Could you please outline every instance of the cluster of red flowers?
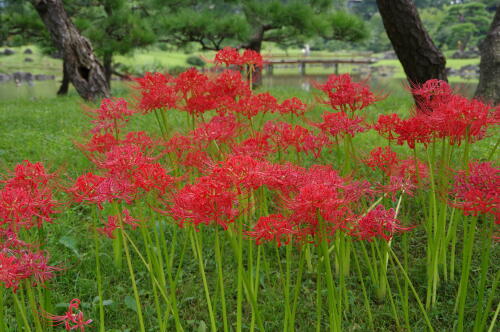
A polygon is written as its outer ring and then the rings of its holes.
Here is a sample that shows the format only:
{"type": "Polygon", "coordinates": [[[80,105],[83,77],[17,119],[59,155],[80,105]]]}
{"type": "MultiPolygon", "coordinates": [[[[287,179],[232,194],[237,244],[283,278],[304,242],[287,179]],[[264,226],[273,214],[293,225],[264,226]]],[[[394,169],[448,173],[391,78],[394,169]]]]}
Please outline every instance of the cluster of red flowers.
{"type": "Polygon", "coordinates": [[[500,219],[500,170],[494,167],[488,162],[471,162],[466,170],[457,172],[451,194],[453,198],[451,204],[464,211],[464,214],[476,216],[479,214],[491,214],[495,216],[497,224],[500,219]]]}
{"type": "Polygon", "coordinates": [[[489,127],[498,123],[498,113],[500,108],[494,108],[477,100],[470,100],[462,96],[453,94],[451,89],[445,81],[431,80],[413,89],[413,94],[419,98],[420,102],[416,114],[408,119],[401,119],[397,114],[384,115],[380,116],[374,128],[380,135],[388,139],[396,141],[400,145],[406,144],[414,150],[416,143],[420,143],[425,146],[437,139],[448,139],[448,143],[459,145],[464,141],[473,142],[484,138],[489,127]]]}
{"type": "Polygon", "coordinates": [[[249,65],[258,67],[262,67],[263,63],[262,56],[257,52],[249,49],[245,49],[241,55],[238,50],[230,47],[226,47],[219,51],[216,55],[214,61],[217,64],[224,64],[227,66],[234,65],[238,66],[249,65]]]}
{"type": "Polygon", "coordinates": [[[19,238],[21,233],[34,227],[41,228],[44,223],[52,223],[56,209],[59,204],[53,197],[54,181],[55,174],[47,173],[42,163],[32,163],[25,161],[17,165],[9,178],[0,182],[4,185],[0,190],[0,281],[7,288],[12,288],[15,292],[22,280],[29,279],[34,284],[42,284],[53,276],[53,272],[58,269],[48,264],[48,256],[42,251],[36,249],[36,245],[24,242],[19,238]]]}
{"type": "Polygon", "coordinates": [[[59,326],[63,325],[67,331],[77,330],[78,328],[81,332],[85,332],[85,327],[92,323],[92,319],[85,319],[82,311],[80,311],[80,305],[81,301],[78,299],[72,299],[69,304],[68,309],[64,315],[55,315],[48,313],[44,313],[45,318],[53,323],[53,326],[59,326]]]}

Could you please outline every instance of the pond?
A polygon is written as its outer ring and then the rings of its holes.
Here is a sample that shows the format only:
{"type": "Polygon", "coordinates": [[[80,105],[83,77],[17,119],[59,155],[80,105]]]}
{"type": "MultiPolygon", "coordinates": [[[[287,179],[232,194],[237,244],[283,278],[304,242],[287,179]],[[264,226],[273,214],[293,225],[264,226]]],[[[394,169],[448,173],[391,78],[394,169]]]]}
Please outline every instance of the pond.
{"type": "MultiPolygon", "coordinates": [[[[0,82],[0,101],[20,99],[30,99],[49,98],[55,96],[59,86],[59,80],[51,80],[49,81],[37,81],[23,82],[16,84],[14,81],[0,82]]],[[[270,76],[266,74],[263,78],[263,82],[264,88],[269,87],[273,87],[288,86],[309,91],[313,89],[312,82],[323,82],[327,79],[328,75],[288,75],[276,75],[270,76]]],[[[373,76],[367,81],[375,91],[382,91],[385,93],[401,93],[407,84],[406,80],[402,79],[383,77],[379,78],[373,76]]],[[[467,97],[472,97],[476,88],[477,82],[472,83],[456,83],[452,84],[455,91],[467,97]]],[[[120,94],[131,84],[127,82],[113,81],[113,89],[120,94]]],[[[355,81],[360,79],[354,75],[355,81]]]]}

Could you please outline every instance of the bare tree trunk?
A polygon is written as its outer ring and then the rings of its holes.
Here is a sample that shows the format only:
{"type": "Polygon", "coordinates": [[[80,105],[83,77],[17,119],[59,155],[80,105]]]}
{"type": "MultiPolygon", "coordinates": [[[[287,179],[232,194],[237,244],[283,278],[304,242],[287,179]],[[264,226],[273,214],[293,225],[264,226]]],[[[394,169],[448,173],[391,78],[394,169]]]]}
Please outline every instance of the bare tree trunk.
{"type": "Polygon", "coordinates": [[[68,75],[66,67],[66,64],[63,60],[63,76],[62,80],[61,85],[57,93],[58,96],[62,96],[67,95],[69,89],[69,85],[70,81],[68,75]]]}
{"type": "Polygon", "coordinates": [[[110,95],[109,90],[102,67],[95,56],[90,41],[80,34],[68,16],[64,8],[61,0],[31,0],[32,3],[48,30],[56,46],[63,54],[63,59],[66,64],[66,68],[69,79],[74,86],[81,97],[87,100],[94,100],[100,97],[107,97],[110,95]]]}
{"type": "MultiPolygon", "coordinates": [[[[422,23],[417,10],[412,0],[377,0],[377,4],[382,18],[385,29],[395,51],[403,67],[410,84],[421,84],[430,79],[436,79],[447,80],[446,68],[445,67],[446,61],[444,56],[435,45],[425,29],[422,23]]],[[[416,102],[418,106],[418,100],[416,102]]]]}
{"type": "MultiPolygon", "coordinates": [[[[260,54],[261,52],[264,35],[264,27],[259,27],[250,40],[245,46],[244,44],[244,48],[252,50],[260,54]]],[[[253,74],[253,85],[254,87],[258,87],[262,85],[262,68],[258,67],[255,67],[255,70],[253,74]]]]}
{"type": "Polygon", "coordinates": [[[475,93],[475,98],[483,100],[487,102],[491,102],[495,105],[500,104],[500,4],[497,9],[487,36],[480,45],[481,56],[479,84],[475,93]]]}
{"type": "Polygon", "coordinates": [[[108,87],[111,88],[111,78],[113,73],[112,66],[112,54],[110,53],[105,53],[103,57],[103,65],[105,77],[108,87]]]}

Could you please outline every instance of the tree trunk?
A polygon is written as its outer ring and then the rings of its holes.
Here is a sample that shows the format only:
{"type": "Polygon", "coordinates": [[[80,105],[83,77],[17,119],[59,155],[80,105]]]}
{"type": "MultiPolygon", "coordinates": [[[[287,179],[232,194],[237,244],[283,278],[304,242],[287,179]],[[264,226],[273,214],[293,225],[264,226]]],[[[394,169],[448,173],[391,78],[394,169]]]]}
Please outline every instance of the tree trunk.
{"type": "Polygon", "coordinates": [[[63,53],[63,58],[69,79],[74,86],[81,97],[87,100],[94,100],[100,97],[109,97],[109,88],[106,81],[102,66],[95,57],[90,41],[80,34],[68,16],[64,8],[61,0],[31,0],[34,7],[40,16],[58,49],[63,53]]]}
{"type": "Polygon", "coordinates": [[[63,60],[63,76],[62,80],[61,85],[57,93],[58,96],[63,96],[67,95],[69,89],[69,85],[70,81],[68,75],[66,67],[66,64],[63,60]]]}
{"type": "Polygon", "coordinates": [[[395,51],[404,69],[408,80],[411,85],[423,83],[430,79],[448,80],[445,67],[446,61],[444,56],[435,45],[425,29],[422,23],[417,10],[412,0],[377,0],[379,11],[382,18],[385,29],[395,51]]]}
{"type": "Polygon", "coordinates": [[[475,97],[486,102],[490,102],[496,105],[500,104],[500,6],[497,6],[496,13],[487,36],[480,45],[481,56],[480,67],[480,75],[478,87],[475,93],[475,97]]]}
{"type": "Polygon", "coordinates": [[[111,88],[111,79],[113,71],[112,68],[112,54],[110,53],[105,53],[103,57],[103,64],[105,77],[108,87],[111,88]]]}

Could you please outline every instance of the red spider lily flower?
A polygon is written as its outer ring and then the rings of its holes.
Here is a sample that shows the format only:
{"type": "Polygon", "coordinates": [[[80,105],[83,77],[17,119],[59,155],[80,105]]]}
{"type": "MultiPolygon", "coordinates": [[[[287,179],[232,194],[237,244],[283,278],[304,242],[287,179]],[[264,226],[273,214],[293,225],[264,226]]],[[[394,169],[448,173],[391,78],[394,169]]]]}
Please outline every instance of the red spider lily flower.
{"type": "Polygon", "coordinates": [[[54,277],[54,272],[60,270],[60,268],[53,266],[48,265],[48,256],[41,252],[21,251],[19,258],[19,263],[24,266],[25,271],[27,276],[33,279],[34,286],[43,284],[54,277]]]}
{"type": "Polygon", "coordinates": [[[289,146],[293,146],[296,148],[297,152],[301,152],[303,149],[303,144],[307,136],[311,135],[309,130],[301,126],[297,125],[292,125],[288,123],[284,122],[278,122],[268,121],[264,126],[264,133],[269,136],[270,141],[275,145],[277,151],[282,151],[286,150],[289,146]]]}
{"type": "Polygon", "coordinates": [[[384,148],[380,147],[374,148],[370,153],[370,158],[363,160],[368,166],[374,170],[378,168],[387,176],[391,176],[398,165],[399,161],[395,152],[390,149],[389,145],[384,148]]]}
{"type": "Polygon", "coordinates": [[[53,199],[51,180],[56,176],[46,172],[42,164],[38,163],[33,164],[28,161],[24,162],[16,166],[11,178],[1,181],[6,185],[0,191],[0,225],[6,225],[11,231],[17,231],[21,228],[29,229],[34,226],[41,227],[44,222],[52,222],[54,213],[57,213],[56,208],[60,203],[53,199]]]}
{"type": "Polygon", "coordinates": [[[426,112],[432,112],[435,105],[443,104],[447,103],[453,92],[451,88],[447,82],[441,80],[435,79],[431,79],[420,85],[414,85],[411,89],[412,93],[418,101],[419,111],[426,112]]]}
{"type": "Polygon", "coordinates": [[[372,241],[377,238],[387,241],[391,240],[395,233],[399,232],[410,231],[412,228],[401,227],[399,220],[395,218],[395,212],[393,209],[387,210],[381,205],[379,205],[365,215],[361,217],[354,223],[353,228],[350,232],[351,235],[363,240],[372,241]]]}
{"type": "Polygon", "coordinates": [[[128,109],[127,102],[122,98],[106,99],[108,98],[102,100],[101,104],[99,108],[88,112],[89,116],[93,118],[92,123],[94,127],[91,131],[92,133],[107,132],[113,132],[116,134],[119,130],[119,128],[123,127],[128,120],[128,118],[134,114],[133,110],[128,109]]]}
{"type": "Polygon", "coordinates": [[[430,126],[428,120],[425,115],[422,114],[405,120],[402,120],[396,128],[397,140],[397,144],[402,145],[406,142],[406,143],[411,149],[415,149],[416,143],[420,143],[426,146],[431,142],[434,137],[434,132],[430,126]]]}
{"type": "Polygon", "coordinates": [[[150,137],[144,132],[140,131],[141,132],[131,132],[127,133],[125,138],[121,142],[121,144],[126,146],[129,145],[138,146],[143,153],[145,153],[151,150],[159,144],[158,141],[150,137]]]}
{"type": "Polygon", "coordinates": [[[103,204],[106,202],[111,202],[114,200],[122,200],[130,204],[135,199],[138,189],[137,185],[133,183],[129,177],[122,174],[116,174],[116,176],[99,176],[92,173],[86,173],[77,178],[74,185],[66,190],[72,195],[75,202],[82,203],[96,204],[99,209],[103,209],[103,204]]]}
{"type": "Polygon", "coordinates": [[[250,237],[255,239],[257,246],[265,242],[271,242],[275,241],[280,248],[282,244],[288,245],[293,235],[298,233],[293,228],[293,226],[287,218],[280,214],[274,214],[269,216],[261,217],[254,226],[252,231],[247,231],[246,234],[250,237]]]}
{"type": "Polygon", "coordinates": [[[390,176],[389,180],[389,184],[385,185],[379,185],[379,191],[386,194],[390,195],[392,201],[396,201],[398,194],[403,193],[410,196],[413,196],[413,191],[415,188],[415,184],[408,178],[401,176],[390,176]]]}
{"type": "Polygon", "coordinates": [[[217,141],[217,143],[223,143],[230,144],[234,138],[235,139],[238,134],[238,130],[242,125],[236,121],[236,117],[231,114],[230,115],[220,116],[214,116],[208,123],[200,125],[199,127],[194,130],[191,134],[194,140],[200,142],[205,142],[206,146],[212,141],[217,141]]]}
{"type": "Polygon", "coordinates": [[[287,99],[280,104],[277,110],[282,114],[293,114],[296,116],[303,116],[306,110],[307,106],[307,105],[302,102],[299,98],[295,97],[294,97],[290,99],[287,99]]]}
{"type": "Polygon", "coordinates": [[[261,93],[256,95],[252,95],[239,99],[238,102],[233,105],[232,111],[240,114],[250,119],[255,116],[259,114],[264,114],[268,112],[274,112],[278,108],[278,104],[276,98],[266,92],[267,93],[261,93]]]}
{"type": "Polygon", "coordinates": [[[180,93],[180,98],[177,105],[178,108],[187,112],[193,115],[198,115],[210,110],[217,108],[217,103],[215,98],[209,93],[212,89],[211,84],[207,76],[199,72],[194,67],[180,74],[175,79],[175,88],[178,93],[180,93]]]}
{"type": "Polygon", "coordinates": [[[216,54],[214,61],[217,64],[225,64],[226,66],[235,65],[241,66],[244,65],[254,66],[258,67],[262,67],[263,63],[262,56],[258,52],[248,49],[244,50],[243,54],[240,55],[237,49],[229,47],[225,47],[216,54]]]}
{"type": "Polygon", "coordinates": [[[434,104],[432,113],[427,115],[429,125],[435,132],[437,137],[441,138],[445,137],[449,138],[450,144],[455,144],[460,145],[463,140],[474,141],[480,140],[485,136],[487,128],[491,125],[499,122],[495,117],[492,107],[477,100],[470,100],[457,94],[448,98],[446,103],[434,104]]]}
{"type": "Polygon", "coordinates": [[[413,184],[417,185],[421,181],[429,177],[429,171],[427,165],[420,161],[415,162],[415,159],[411,158],[412,159],[401,160],[396,171],[397,175],[406,179],[409,179],[413,184]]]}
{"type": "Polygon", "coordinates": [[[268,136],[257,131],[254,136],[247,139],[238,144],[232,146],[232,155],[246,155],[258,160],[263,160],[273,151],[268,141],[268,136]]]}
{"type": "Polygon", "coordinates": [[[320,219],[322,219],[327,229],[327,236],[332,235],[335,231],[345,228],[347,220],[350,214],[350,210],[345,199],[341,197],[337,189],[324,184],[314,183],[310,183],[301,187],[297,195],[286,203],[286,207],[293,212],[291,219],[301,230],[301,232],[312,235],[317,235],[320,219]]]}
{"type": "Polygon", "coordinates": [[[355,136],[358,133],[363,132],[368,129],[362,126],[363,120],[361,117],[355,116],[349,117],[346,113],[340,112],[335,113],[327,113],[323,114],[323,122],[317,123],[312,124],[317,127],[323,131],[335,137],[343,137],[348,134],[351,136],[355,136]]]}
{"type": "Polygon", "coordinates": [[[333,145],[330,139],[327,135],[323,133],[319,133],[318,135],[310,134],[306,135],[303,140],[302,149],[306,154],[311,152],[315,158],[320,158],[322,152],[324,148],[333,145]]]}
{"type": "Polygon", "coordinates": [[[107,221],[102,228],[96,228],[97,231],[103,235],[107,236],[108,238],[113,239],[115,238],[114,231],[119,228],[120,228],[120,226],[118,222],[118,218],[115,216],[108,216],[107,221]]]}
{"type": "Polygon", "coordinates": [[[141,147],[133,144],[116,145],[108,152],[105,155],[105,159],[102,161],[97,161],[96,163],[98,167],[108,170],[112,174],[130,174],[139,166],[153,162],[155,158],[146,155],[141,149],[141,147]]]}
{"type": "Polygon", "coordinates": [[[168,74],[154,73],[147,72],[145,76],[141,78],[136,78],[135,80],[139,85],[138,89],[140,90],[141,96],[138,107],[144,114],[157,109],[169,109],[176,108],[177,100],[178,100],[177,91],[174,86],[174,78],[168,74]]]}
{"type": "Polygon", "coordinates": [[[177,158],[181,158],[184,152],[191,150],[194,146],[193,142],[192,137],[181,135],[176,133],[164,144],[165,152],[167,153],[171,153],[175,154],[177,158]]]}
{"type": "Polygon", "coordinates": [[[220,74],[216,77],[211,86],[210,94],[219,100],[225,98],[229,98],[229,100],[234,101],[242,97],[247,97],[251,95],[251,91],[248,83],[244,81],[240,72],[232,70],[225,70],[220,74]]]}
{"type": "Polygon", "coordinates": [[[141,165],[134,171],[133,175],[133,181],[136,186],[140,188],[147,192],[155,190],[162,194],[166,193],[172,186],[175,182],[175,179],[167,173],[167,171],[161,165],[157,163],[147,164],[141,165]]]}
{"type": "MultiPolygon", "coordinates": [[[[120,228],[119,217],[117,216],[108,216],[107,221],[102,228],[96,228],[97,231],[111,239],[115,239],[114,231],[120,228]]],[[[135,230],[139,225],[140,220],[133,218],[128,210],[129,209],[123,209],[121,214],[122,222],[130,226],[135,230]]]]}
{"type": "Polygon", "coordinates": [[[250,66],[261,67],[263,66],[263,59],[260,53],[257,52],[253,50],[247,49],[245,49],[239,60],[240,64],[245,64],[250,66]]]}
{"type": "Polygon", "coordinates": [[[333,74],[328,77],[327,83],[323,84],[314,83],[316,88],[322,91],[327,95],[327,99],[319,99],[320,102],[329,105],[333,110],[345,112],[350,111],[352,112],[361,110],[381,99],[381,97],[375,96],[364,82],[360,83],[353,82],[351,76],[348,74],[337,75],[333,74]]]}
{"type": "Polygon", "coordinates": [[[232,223],[238,214],[237,205],[238,202],[236,193],[225,183],[217,180],[212,177],[199,177],[194,185],[187,185],[174,195],[171,207],[165,212],[171,215],[175,220],[179,221],[181,226],[185,223],[191,223],[197,227],[201,224],[210,225],[219,225],[226,229],[230,223],[232,223]]]}
{"type": "Polygon", "coordinates": [[[118,144],[118,140],[110,133],[105,133],[103,134],[95,133],[86,144],[81,144],[77,143],[77,146],[81,149],[93,153],[93,152],[102,153],[108,152],[112,147],[118,144]]]}
{"type": "Polygon", "coordinates": [[[19,284],[22,280],[27,278],[28,274],[24,266],[20,263],[16,257],[2,252],[0,252],[0,267],[1,265],[0,274],[0,283],[2,283],[5,288],[11,288],[15,292],[19,288],[19,284]]]}
{"type": "Polygon", "coordinates": [[[225,183],[236,188],[239,195],[244,189],[249,190],[254,190],[262,185],[262,177],[265,173],[260,165],[263,163],[247,155],[230,155],[226,160],[219,165],[215,166],[211,169],[210,176],[222,183],[225,183]]]}
{"type": "Polygon", "coordinates": [[[85,319],[83,312],[79,310],[80,304],[81,303],[79,299],[72,299],[69,304],[68,309],[64,315],[59,316],[44,312],[42,313],[45,318],[53,323],[53,326],[58,326],[63,325],[67,331],[78,330],[79,328],[80,332],[85,332],[85,327],[92,323],[92,319],[85,319]]]}
{"type": "Polygon", "coordinates": [[[455,202],[451,204],[457,208],[462,210],[465,215],[492,214],[498,216],[499,212],[500,198],[500,170],[494,167],[488,162],[471,162],[468,167],[468,171],[458,171],[454,181],[454,185],[451,191],[451,195],[455,198],[455,202]]]}
{"type": "Polygon", "coordinates": [[[240,65],[240,55],[237,49],[230,47],[224,47],[222,50],[218,51],[216,55],[214,60],[215,64],[225,64],[226,66],[235,65],[240,65]]]}
{"type": "Polygon", "coordinates": [[[385,114],[380,115],[377,121],[372,127],[378,132],[380,136],[390,140],[395,140],[396,136],[395,131],[400,126],[401,120],[397,114],[393,113],[392,114],[384,115],[385,114]]]}

